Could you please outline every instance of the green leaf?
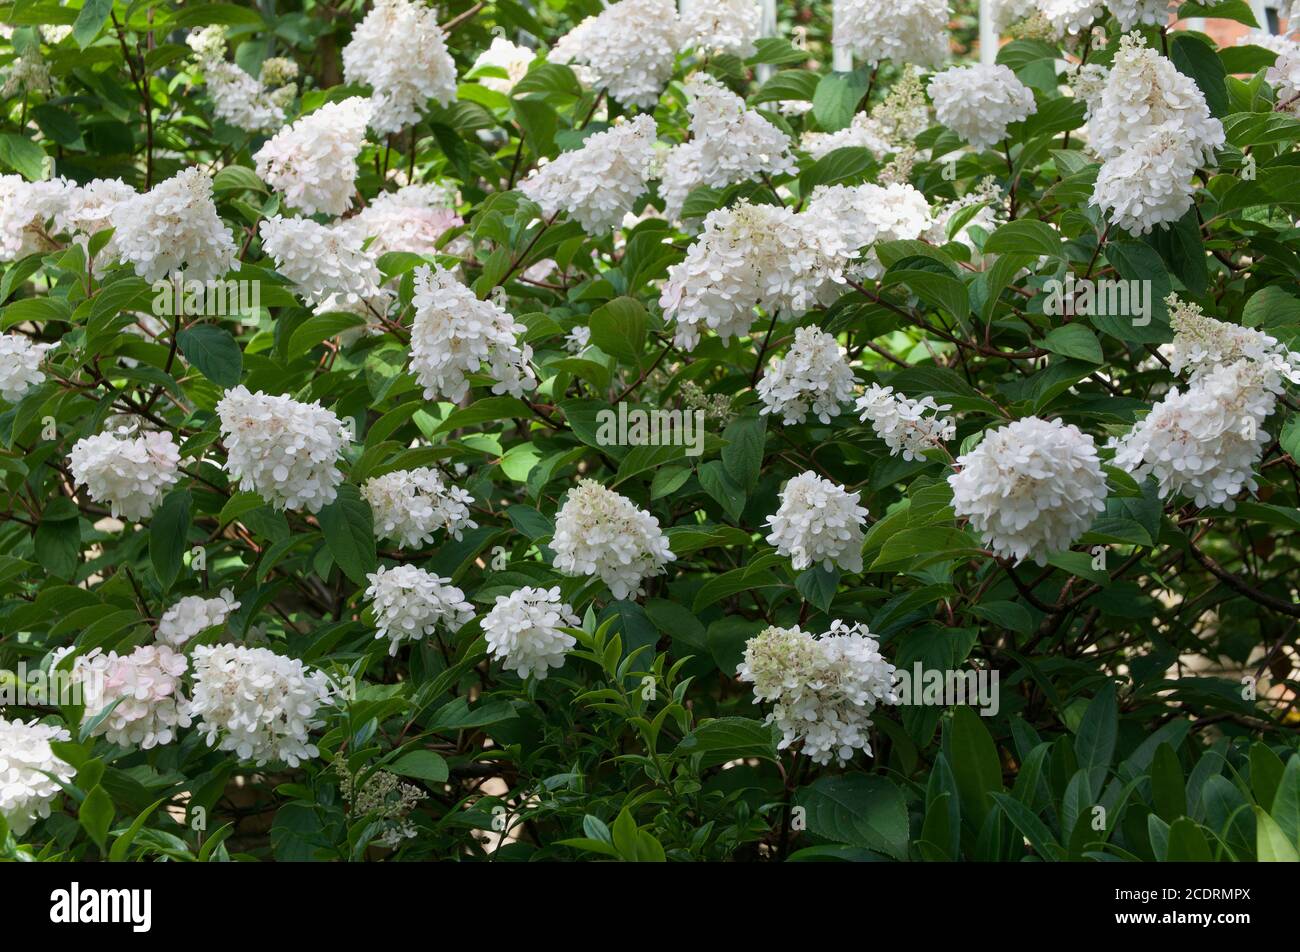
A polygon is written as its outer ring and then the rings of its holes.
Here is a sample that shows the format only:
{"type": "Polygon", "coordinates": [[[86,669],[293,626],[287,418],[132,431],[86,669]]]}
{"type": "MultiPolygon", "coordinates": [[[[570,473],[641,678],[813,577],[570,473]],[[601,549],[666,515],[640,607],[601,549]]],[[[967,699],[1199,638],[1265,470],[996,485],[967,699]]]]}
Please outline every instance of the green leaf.
{"type": "Polygon", "coordinates": [[[771,726],[750,718],[740,717],[724,717],[707,721],[681,739],[673,756],[702,755],[700,767],[704,769],[744,758],[757,758],[775,762],[777,758],[776,743],[778,739],[771,726]]]}
{"type": "Polygon", "coordinates": [[[624,861],[636,862],[638,854],[638,827],[628,808],[623,808],[610,829],[614,848],[624,861]]]}
{"type": "Polygon", "coordinates": [[[339,486],[337,499],[321,510],[318,517],[328,547],[335,561],[352,582],[363,585],[368,573],[373,572],[377,564],[376,545],[373,526],[373,515],[369,505],[362,497],[359,488],[352,484],[346,483],[339,486]]]}
{"type": "Polygon", "coordinates": [[[859,773],[825,775],[795,793],[795,804],[806,809],[808,831],[824,838],[874,851],[898,859],[906,858],[908,835],[908,813],[902,793],[894,783],[884,777],[859,773]]]}
{"type": "Polygon", "coordinates": [[[449,702],[436,711],[427,726],[429,731],[441,733],[478,727],[483,727],[516,718],[515,710],[508,701],[499,699],[481,702],[473,710],[469,708],[467,699],[460,697],[449,702]]]}
{"type": "Polygon", "coordinates": [[[951,750],[952,768],[960,796],[963,816],[983,819],[993,804],[991,795],[1002,790],[1002,771],[995,744],[980,716],[973,708],[963,705],[954,709],[951,725],[951,750]]]}
{"type": "Polygon", "coordinates": [[[1270,814],[1291,841],[1300,845],[1300,755],[1293,753],[1288,759],[1269,810],[1270,814]]]}
{"type": "Polygon", "coordinates": [[[305,354],[317,345],[351,328],[364,324],[365,320],[360,315],[338,312],[327,312],[311,317],[295,328],[290,336],[287,353],[290,358],[305,354]]]}
{"type": "Polygon", "coordinates": [[[109,16],[114,0],[86,0],[79,13],[73,25],[72,35],[79,47],[84,50],[98,35],[109,16]]]}
{"type": "Polygon", "coordinates": [[[1041,856],[1053,860],[1064,860],[1064,851],[1045,824],[1026,807],[1023,803],[1009,795],[995,792],[991,796],[996,803],[1041,856]]]}
{"type": "Polygon", "coordinates": [[[649,317],[643,305],[631,297],[620,297],[593,311],[589,319],[592,342],[603,351],[627,363],[635,365],[641,361],[648,333],[649,317]]]}
{"type": "Polygon", "coordinates": [[[838,588],[841,573],[837,570],[828,571],[821,565],[816,565],[799,573],[795,581],[796,588],[806,601],[814,605],[822,611],[828,613],[838,588]]]}
{"type": "Polygon", "coordinates": [[[78,743],[84,743],[95,734],[96,730],[110,717],[116,708],[127,697],[123,695],[114,699],[94,715],[82,721],[78,728],[78,743]]]}
{"type": "Polygon", "coordinates": [[[1104,363],[1104,358],[1102,348],[1094,332],[1080,324],[1071,324],[1054,328],[1049,332],[1042,344],[1043,348],[1063,356],[1084,360],[1096,364],[1104,363]]]}
{"type": "Polygon", "coordinates": [[[812,101],[821,76],[812,71],[796,69],[778,71],[761,86],[751,99],[751,105],[758,105],[768,102],[793,101],[812,101]]]}
{"type": "Polygon", "coordinates": [[[723,462],[715,460],[704,464],[698,471],[700,482],[704,489],[724,510],[734,520],[738,520],[744,508],[746,495],[743,487],[739,486],[729,475],[723,462]]]}
{"type": "Polygon", "coordinates": [[[424,750],[416,750],[404,754],[386,768],[393,773],[403,776],[412,777],[434,783],[443,783],[449,778],[449,768],[444,758],[435,752],[424,750]]]}
{"type": "Polygon", "coordinates": [[[536,155],[552,158],[560,151],[556,145],[556,133],[559,127],[559,118],[555,109],[546,102],[540,99],[517,98],[512,102],[516,118],[524,134],[525,141],[536,155]]]}
{"type": "Polygon", "coordinates": [[[999,227],[985,242],[983,250],[985,254],[1000,253],[1043,255],[1054,257],[1062,257],[1063,238],[1053,227],[1042,221],[1025,218],[1012,221],[999,227]]]}
{"type": "Polygon", "coordinates": [[[1131,301],[1128,313],[1102,315],[1094,313],[1088,317],[1094,327],[1121,340],[1156,343],[1168,340],[1170,335],[1164,301],[1171,288],[1170,277],[1157,251],[1143,242],[1111,239],[1105,247],[1106,258],[1123,280],[1149,282],[1142,286],[1150,312],[1145,318],[1137,317],[1131,301]]]}
{"type": "Polygon", "coordinates": [[[813,96],[813,116],[824,131],[831,132],[847,127],[870,86],[870,71],[864,67],[850,72],[834,72],[824,75],[819,81],[813,96]]]}
{"type": "Polygon", "coordinates": [[[45,154],[40,146],[25,137],[10,133],[0,134],[0,160],[30,181],[39,181],[43,177],[45,154]]]}
{"type": "Polygon", "coordinates": [[[759,480],[764,453],[766,433],[766,416],[749,416],[735,419],[724,430],[723,437],[726,443],[721,452],[723,467],[732,484],[744,490],[746,494],[753,492],[759,480]]]}
{"type": "Polygon", "coordinates": [[[239,382],[242,371],[242,354],[236,342],[229,332],[213,324],[201,324],[179,331],[178,340],[181,351],[189,362],[213,382],[223,387],[235,387],[239,382]]]}
{"type": "Polygon", "coordinates": [[[800,194],[809,196],[817,186],[837,183],[852,179],[860,179],[874,164],[874,157],[868,149],[857,147],[846,147],[834,150],[820,158],[800,176],[800,194]]]}
{"type": "Polygon", "coordinates": [[[1297,851],[1296,844],[1289,840],[1278,824],[1259,806],[1254,806],[1256,821],[1256,839],[1257,859],[1261,862],[1300,862],[1300,855],[1297,851]]]}
{"type": "Polygon", "coordinates": [[[245,191],[249,190],[264,193],[268,191],[267,186],[263,183],[254,170],[249,167],[231,164],[223,167],[213,178],[213,190],[217,193],[233,191],[245,191]]]}
{"type": "Polygon", "coordinates": [[[1195,18],[1230,19],[1254,28],[1260,27],[1248,3],[1243,0],[1212,0],[1203,4],[1195,0],[1189,0],[1179,7],[1177,18],[1183,21],[1195,18]]]}
{"type": "Polygon", "coordinates": [[[708,580],[697,592],[692,607],[696,612],[730,595],[767,586],[780,584],[770,570],[772,566],[780,563],[784,559],[774,553],[770,552],[752,559],[745,565],[708,580]]]}
{"type": "Polygon", "coordinates": [[[95,785],[88,793],[80,805],[78,812],[79,822],[102,852],[105,846],[108,832],[114,816],[114,808],[112,799],[101,786],[95,785]]]}
{"type": "Polygon", "coordinates": [[[1282,783],[1282,776],[1286,771],[1281,759],[1267,747],[1257,741],[1251,747],[1251,788],[1255,793],[1255,801],[1266,810],[1273,810],[1273,801],[1282,783]]]}
{"type": "Polygon", "coordinates": [[[192,499],[189,490],[179,489],[169,493],[151,519],[149,539],[150,559],[163,590],[167,591],[175,581],[183,564],[182,559],[187,546],[187,539],[191,521],[192,499]]]}
{"type": "Polygon", "coordinates": [[[138,815],[129,828],[115,839],[109,853],[109,862],[125,862],[128,858],[130,846],[151,815],[168,798],[164,797],[157,800],[138,815]]]}
{"type": "Polygon", "coordinates": [[[508,396],[494,396],[484,398],[476,401],[468,407],[454,411],[439,425],[434,435],[481,423],[504,419],[529,417],[531,414],[526,404],[516,398],[508,396]]]}
{"type": "Polygon", "coordinates": [[[35,530],[34,549],[37,560],[51,575],[63,579],[72,579],[76,573],[81,551],[81,535],[79,517],[74,508],[71,518],[59,513],[57,518],[51,517],[49,507],[35,530]]]}
{"type": "Polygon", "coordinates": [[[1216,117],[1222,118],[1231,110],[1225,83],[1226,71],[1214,48],[1198,37],[1188,33],[1180,33],[1174,37],[1170,45],[1169,57],[1179,71],[1193,79],[1204,94],[1211,113],[1216,117]]]}
{"type": "Polygon", "coordinates": [[[1184,775],[1176,753],[1171,745],[1163,743],[1156,750],[1150,767],[1152,795],[1156,814],[1168,824],[1187,813],[1187,804],[1184,775]]]}
{"type": "Polygon", "coordinates": [[[1075,742],[1075,750],[1080,768],[1088,771],[1090,789],[1094,791],[1101,791],[1113,756],[1118,732],[1118,713],[1114,683],[1107,683],[1088,705],[1078,729],[1075,742]]]}
{"type": "Polygon", "coordinates": [[[1190,818],[1181,817],[1170,823],[1166,860],[1170,862],[1211,862],[1213,858],[1208,842],[1200,826],[1190,818]]]}

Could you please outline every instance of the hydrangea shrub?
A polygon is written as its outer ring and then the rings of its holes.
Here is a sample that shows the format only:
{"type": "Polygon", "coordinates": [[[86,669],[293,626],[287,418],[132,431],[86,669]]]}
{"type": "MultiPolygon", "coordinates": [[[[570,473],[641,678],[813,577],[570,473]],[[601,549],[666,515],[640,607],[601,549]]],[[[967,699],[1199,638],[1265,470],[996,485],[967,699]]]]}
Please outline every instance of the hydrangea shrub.
{"type": "Polygon", "coordinates": [[[1300,41],[1260,29],[1245,4],[1040,0],[997,3],[997,62],[980,65],[967,10],[935,0],[781,2],[773,29],[754,0],[593,0],[139,5],[10,3],[0,45],[0,595],[0,858],[230,860],[1297,860],[1296,676],[1300,523],[1300,41]],[[1255,31],[1223,48],[1180,17],[1234,22],[1255,31]],[[852,65],[832,70],[832,33],[852,65]]]}

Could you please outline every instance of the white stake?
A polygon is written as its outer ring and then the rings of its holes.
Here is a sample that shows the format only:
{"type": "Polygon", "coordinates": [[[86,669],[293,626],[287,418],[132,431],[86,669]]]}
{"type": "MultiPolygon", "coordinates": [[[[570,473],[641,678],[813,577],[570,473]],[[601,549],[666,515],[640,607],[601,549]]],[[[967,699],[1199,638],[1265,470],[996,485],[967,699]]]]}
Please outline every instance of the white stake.
{"type": "Polygon", "coordinates": [[[833,28],[832,33],[832,69],[836,72],[850,72],[853,68],[853,57],[851,51],[839,40],[837,27],[840,20],[838,2],[833,2],[832,9],[833,28]]]}
{"type": "MultiPolygon", "coordinates": [[[[761,0],[760,37],[774,37],[778,35],[776,4],[776,0],[761,0]]],[[[757,77],[760,82],[764,82],[771,77],[774,72],[774,66],[770,64],[761,64],[757,70],[757,77]]]]}
{"type": "Polygon", "coordinates": [[[979,0],[979,21],[980,63],[986,66],[994,65],[999,47],[994,0],[979,0]]]}

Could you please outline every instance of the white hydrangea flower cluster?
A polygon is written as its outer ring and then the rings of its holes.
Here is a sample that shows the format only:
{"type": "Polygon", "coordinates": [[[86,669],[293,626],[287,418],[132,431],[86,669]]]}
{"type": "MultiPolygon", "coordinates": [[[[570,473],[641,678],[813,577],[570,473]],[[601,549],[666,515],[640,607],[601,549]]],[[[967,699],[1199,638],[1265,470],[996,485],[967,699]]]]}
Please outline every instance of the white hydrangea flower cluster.
{"type": "Polygon", "coordinates": [[[524,46],[515,44],[501,36],[495,36],[488,48],[479,54],[472,67],[472,72],[485,67],[501,69],[506,75],[502,77],[487,75],[478,76],[477,80],[480,85],[506,95],[510,94],[516,83],[526,75],[529,67],[537,56],[536,51],[524,46]]]}
{"type": "Polygon", "coordinates": [[[371,87],[373,93],[369,125],[380,135],[397,132],[419,120],[427,103],[432,98],[445,108],[455,100],[457,85],[456,66],[446,46],[446,37],[439,25],[435,8],[407,0],[375,0],[374,6],[356,27],[342,53],[345,81],[371,87]]]}
{"type": "Polygon", "coordinates": [[[1168,22],[1170,10],[1170,0],[1105,0],[1106,7],[1116,19],[1121,30],[1130,30],[1140,24],[1163,25],[1168,22]]]}
{"type": "Polygon", "coordinates": [[[338,216],[351,207],[357,170],[357,159],[365,140],[366,127],[372,111],[370,103],[362,97],[352,97],[342,101],[328,103],[284,128],[262,146],[254,156],[257,174],[283,197],[287,205],[309,215],[320,213],[338,216]]]}
{"type": "Polygon", "coordinates": [[[689,350],[698,344],[703,327],[715,332],[725,342],[750,330],[757,306],[769,313],[781,310],[795,317],[816,303],[818,288],[848,261],[850,252],[837,228],[823,226],[820,216],[810,211],[801,215],[786,207],[742,202],[712,211],[704,220],[702,233],[689,248],[684,261],[671,265],[659,299],[666,318],[676,320],[675,344],[689,350]]]}
{"type": "Polygon", "coordinates": [[[1193,188],[1190,180],[1199,165],[1196,158],[1178,132],[1161,128],[1143,142],[1104,162],[1098,173],[1090,203],[1107,212],[1115,225],[1134,235],[1148,234],[1155,226],[1179,220],[1193,204],[1193,188]]]}
{"type": "Polygon", "coordinates": [[[1165,300],[1174,337],[1168,358],[1170,371],[1177,375],[1189,370],[1192,380],[1217,367],[1245,359],[1268,366],[1281,377],[1300,384],[1300,353],[1290,351],[1274,337],[1262,331],[1221,321],[1205,315],[1199,305],[1184,301],[1172,292],[1165,300]]]}
{"type": "Polygon", "coordinates": [[[1209,163],[1225,140],[1222,124],[1210,114],[1203,94],[1192,78],[1179,71],[1171,61],[1146,45],[1140,33],[1131,33],[1122,37],[1104,85],[1087,103],[1086,137],[1090,147],[1103,159],[1112,159],[1149,139],[1157,130],[1174,132],[1199,161],[1209,163]]]}
{"type": "Polygon", "coordinates": [[[466,601],[462,590],[450,584],[450,579],[443,578],[410,565],[400,565],[392,568],[381,567],[366,577],[370,583],[364,596],[372,601],[377,627],[376,639],[390,638],[390,656],[396,656],[402,640],[417,641],[433,635],[439,624],[454,632],[474,618],[473,606],[466,601]]]}
{"type": "Polygon", "coordinates": [[[136,436],[132,428],[125,426],[80,439],[73,447],[67,459],[76,484],[85,486],[93,501],[109,504],[113,517],[131,521],[138,521],[149,516],[161,503],[169,488],[177,482],[180,459],[179,449],[170,432],[145,431],[136,436]]]}
{"type": "Polygon", "coordinates": [[[706,73],[697,72],[686,81],[685,88],[690,98],[689,104],[691,140],[671,148],[664,162],[661,192],[665,197],[665,215],[671,219],[679,218],[682,204],[691,190],[702,186],[721,187],[762,177],[780,175],[797,171],[787,134],[756,111],[748,109],[744,100],[706,73]]]}
{"type": "Polygon", "coordinates": [[[910,63],[934,67],[944,62],[948,53],[948,23],[950,15],[948,0],[836,0],[833,6],[833,34],[835,43],[848,49],[854,57],[872,65],[888,59],[900,66],[910,63]]]}
{"type": "Polygon", "coordinates": [[[916,138],[930,125],[929,108],[926,99],[922,70],[917,65],[906,65],[881,102],[871,109],[870,116],[879,123],[887,139],[896,146],[912,146],[916,138]]]}
{"type": "Polygon", "coordinates": [[[956,424],[953,418],[941,415],[951,409],[951,405],[938,405],[934,398],[928,395],[916,400],[894,392],[893,388],[872,384],[857,401],[856,408],[863,422],[869,421],[875,434],[890,448],[892,457],[901,453],[905,461],[921,460],[926,449],[941,447],[956,436],[956,424]]]}
{"type": "Polygon", "coordinates": [[[269,649],[223,644],[196,647],[193,654],[193,689],[190,713],[209,746],[236,753],[241,760],[252,761],[260,767],[273,760],[286,762],[291,768],[320,755],[318,748],[310,742],[309,732],[323,725],[320,709],[333,703],[337,691],[325,673],[305,667],[302,661],[275,654],[269,649]]]}
{"type": "Polygon", "coordinates": [[[72,736],[66,729],[40,724],[34,719],[29,722],[0,718],[0,811],[13,833],[20,835],[26,833],[37,820],[49,817],[51,804],[61,791],[59,781],[70,784],[77,771],[53,753],[50,741],[69,742],[72,736]]]}
{"type": "Polygon", "coordinates": [[[386,253],[401,251],[432,257],[437,251],[439,241],[446,231],[464,223],[450,202],[454,202],[454,195],[448,195],[447,190],[436,185],[416,184],[405,186],[395,192],[384,192],[374,198],[366,207],[350,217],[336,221],[333,227],[363,245],[367,239],[372,239],[365,247],[366,253],[376,259],[386,253]]]}
{"type": "Polygon", "coordinates": [[[556,569],[568,576],[599,576],[609,588],[615,599],[626,599],[643,593],[642,580],[662,573],[666,564],[675,559],[658,521],[652,514],[640,509],[627,498],[591,479],[583,479],[571,490],[556,516],[554,536],[550,544],[556,569]]]}
{"type": "Polygon", "coordinates": [[[859,505],[860,493],[850,493],[843,487],[809,470],[789,480],[781,491],[778,511],[766,519],[772,530],[766,538],[782,556],[790,557],[794,568],[799,571],[819,564],[828,571],[838,568],[851,572],[862,572],[863,527],[869,510],[859,505]]]}
{"type": "Polygon", "coordinates": [[[1222,123],[1211,115],[1204,96],[1192,78],[1178,71],[1172,62],[1147,46],[1139,33],[1124,35],[1103,85],[1099,69],[1088,70],[1077,87],[1087,104],[1086,140],[1103,161],[1090,203],[1110,212],[1111,221],[1133,234],[1146,234],[1154,226],[1179,219],[1192,204],[1191,176],[1198,166],[1213,163],[1216,150],[1226,142],[1222,123]]]}
{"type": "Polygon", "coordinates": [[[683,0],[679,24],[680,50],[693,50],[706,55],[730,54],[745,59],[754,55],[761,24],[761,10],[756,0],[683,0]]]}
{"type": "Polygon", "coordinates": [[[949,477],[956,515],[968,518],[994,555],[1019,562],[1031,557],[1039,565],[1045,565],[1049,555],[1065,550],[1090,527],[1097,513],[1105,511],[1106,482],[1092,437],[1061,421],[1027,417],[986,433],[978,447],[957,459],[958,471],[949,477]]]}
{"type": "Polygon", "coordinates": [[[227,452],[225,469],[238,480],[241,491],[255,491],[276,509],[303,510],[314,513],[335,500],[343,475],[335,463],[350,437],[338,417],[317,402],[303,404],[286,396],[251,392],[242,385],[227,391],[216,407],[227,452]]]}
{"type": "Polygon", "coordinates": [[[618,226],[643,191],[653,162],[656,125],[652,116],[643,113],[630,121],[618,120],[610,129],[590,136],[579,149],[563,153],[539,168],[519,185],[524,194],[539,205],[545,215],[552,216],[562,210],[579,222],[588,234],[599,236],[618,226]]]}
{"type": "Polygon", "coordinates": [[[801,751],[817,764],[829,764],[833,757],[843,766],[859,750],[871,757],[870,733],[871,714],[878,705],[899,703],[894,689],[895,669],[880,653],[878,642],[865,625],[833,620],[830,630],[819,638],[798,628],[769,627],[746,643],[744,658],[737,670],[738,679],[753,684],[755,703],[773,702],[773,709],[764,723],[775,723],[783,734],[778,750],[802,741],[801,751]]]}
{"type": "Polygon", "coordinates": [[[200,595],[185,596],[166,610],[158,624],[157,639],[166,645],[179,649],[192,639],[210,628],[224,624],[229,616],[240,607],[240,602],[235,599],[233,591],[228,588],[222,590],[218,597],[206,598],[200,595]]]}
{"type": "Polygon", "coordinates": [[[223,28],[217,24],[193,30],[186,41],[194,51],[197,65],[203,73],[216,118],[245,131],[255,133],[270,133],[282,127],[286,120],[286,111],[296,94],[296,88],[292,81],[297,75],[297,64],[291,60],[279,59],[267,60],[259,77],[252,76],[237,65],[225,60],[226,42],[223,28]]]}
{"type": "Polygon", "coordinates": [[[445,530],[450,537],[459,540],[465,530],[478,526],[470,517],[471,494],[461,488],[448,484],[438,470],[426,466],[409,470],[396,471],[369,479],[362,486],[361,491],[373,510],[375,536],[395,540],[402,548],[416,548],[432,542],[435,531],[445,530]]]}
{"type": "MultiPolygon", "coordinates": [[[[112,217],[115,210],[122,204],[136,197],[136,191],[118,179],[95,179],[84,185],[70,187],[64,197],[64,204],[55,217],[56,230],[72,235],[75,242],[87,249],[90,237],[113,226],[112,217]]],[[[95,264],[96,275],[106,270],[106,263],[119,260],[117,239],[114,235],[99,252],[95,264]]]]}
{"type": "Polygon", "coordinates": [[[274,259],[278,272],[293,282],[306,303],[319,309],[328,302],[330,310],[360,311],[368,304],[381,314],[387,312],[386,295],[380,286],[382,281],[375,254],[363,247],[363,239],[352,231],[320,224],[308,218],[286,218],[274,215],[261,221],[259,228],[264,251],[274,259]]]}
{"type": "Polygon", "coordinates": [[[415,273],[414,298],[415,314],[411,334],[411,367],[429,400],[460,401],[469,391],[468,375],[485,368],[494,381],[492,392],[520,397],[536,386],[536,379],[529,365],[533,349],[517,340],[526,328],[492,300],[480,300],[450,272],[440,267],[421,266],[415,273]]]}
{"type": "Polygon", "coordinates": [[[622,104],[647,109],[653,108],[672,73],[678,46],[678,26],[675,0],[618,0],[596,15],[585,19],[553,46],[548,56],[550,62],[560,64],[576,63],[586,68],[591,87],[606,89],[612,98],[622,104]]]}
{"type": "Polygon", "coordinates": [[[926,196],[908,183],[894,183],[884,186],[867,183],[856,186],[836,185],[816,187],[803,214],[810,227],[820,236],[823,247],[833,241],[839,244],[835,254],[841,259],[838,264],[824,269],[819,297],[824,300],[839,294],[845,271],[855,278],[877,279],[884,271],[873,249],[858,261],[858,250],[880,241],[917,239],[932,227],[933,222],[926,196]]]}
{"type": "Polygon", "coordinates": [[[1005,139],[1008,125],[1024,120],[1037,111],[1032,91],[1005,65],[976,65],[964,67],[953,67],[935,75],[927,88],[934,103],[937,120],[978,149],[988,148],[1005,139]]]}
{"type": "Polygon", "coordinates": [[[1013,24],[1033,14],[1037,9],[1035,0],[995,0],[992,6],[997,29],[1001,33],[1013,24]]]}
{"type": "Polygon", "coordinates": [[[25,95],[36,93],[48,96],[52,90],[49,65],[41,54],[39,47],[32,45],[26,49],[3,70],[3,82],[0,86],[0,96],[8,98],[21,93],[25,95]]]}
{"type": "Polygon", "coordinates": [[[1175,387],[1126,435],[1110,444],[1116,448],[1114,463],[1140,480],[1154,474],[1162,499],[1179,495],[1192,499],[1197,506],[1221,506],[1230,511],[1236,507],[1234,497],[1244,489],[1256,490],[1253,471],[1271,437],[1262,426],[1275,407],[1282,385],[1277,372],[1267,364],[1244,359],[1199,373],[1184,392],[1175,387]]]}
{"type": "Polygon", "coordinates": [[[576,639],[560,628],[580,626],[580,620],[569,605],[563,602],[558,586],[548,589],[524,586],[505,596],[497,596],[493,607],[481,622],[491,658],[501,659],[504,668],[525,679],[532,675],[539,680],[546,679],[549,668],[560,668],[564,663],[566,654],[576,643],[576,639]]]}
{"type": "Polygon", "coordinates": [[[34,342],[19,333],[0,334],[0,396],[12,403],[16,403],[31,389],[43,383],[46,378],[40,367],[46,353],[56,346],[52,343],[34,342]]]}
{"type": "Polygon", "coordinates": [[[235,267],[237,251],[231,233],[219,216],[212,195],[212,180],[202,168],[191,166],[146,192],[118,203],[111,209],[110,220],[115,229],[114,244],[120,261],[133,266],[137,275],[152,282],[182,269],[188,279],[206,280],[219,278],[235,267]]]}
{"type": "Polygon", "coordinates": [[[46,225],[64,206],[67,184],[63,179],[29,182],[19,175],[0,175],[0,260],[12,261],[40,251],[49,251],[57,246],[46,230],[46,225]]]}
{"type": "MultiPolygon", "coordinates": [[[[1277,50],[1278,56],[1274,63],[1266,70],[1265,79],[1273,88],[1277,102],[1287,108],[1290,112],[1300,114],[1300,43],[1287,41],[1287,45],[1277,50]]],[[[1300,16],[1300,11],[1295,11],[1292,16],[1300,16]]],[[[1297,24],[1294,18],[1290,23],[1297,24]]]]}
{"type": "Polygon", "coordinates": [[[82,687],[85,708],[83,722],[93,719],[111,705],[116,704],[106,718],[92,732],[121,747],[137,746],[146,750],[175,741],[179,728],[191,725],[188,703],[182,692],[181,678],[189,667],[185,656],[164,645],[143,645],[135,648],[129,655],[104,654],[99,647],[75,660],[72,679],[82,687]]]}
{"type": "Polygon", "coordinates": [[[806,131],[801,137],[800,148],[818,160],[836,149],[854,147],[867,149],[878,159],[894,150],[894,146],[890,140],[882,123],[870,114],[860,111],[854,115],[849,125],[835,132],[806,131]]]}
{"type": "Polygon", "coordinates": [[[757,385],[757,393],[763,404],[762,415],[781,413],[785,424],[802,424],[810,411],[823,423],[830,423],[832,417],[839,415],[842,404],[854,396],[854,376],[845,352],[834,336],[814,326],[796,328],[794,341],[785,356],[773,359],[757,385]]]}
{"type": "Polygon", "coordinates": [[[1101,15],[1103,8],[1103,0],[1037,0],[1037,8],[1042,17],[1049,23],[1057,37],[1079,34],[1088,28],[1101,15]]]}

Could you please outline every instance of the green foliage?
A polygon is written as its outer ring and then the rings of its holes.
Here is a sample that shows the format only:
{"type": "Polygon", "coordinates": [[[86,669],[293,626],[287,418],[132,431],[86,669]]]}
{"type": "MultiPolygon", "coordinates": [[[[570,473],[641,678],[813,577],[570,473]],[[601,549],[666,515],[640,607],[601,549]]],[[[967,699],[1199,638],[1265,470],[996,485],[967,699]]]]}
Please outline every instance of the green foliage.
{"type": "MultiPolygon", "coordinates": [[[[1058,45],[1018,38],[998,55],[1037,95],[1037,114],[1011,128],[1004,150],[970,150],[939,125],[921,133],[907,179],[936,205],[973,192],[990,177],[1007,198],[1008,220],[979,225],[980,202],[951,221],[944,237],[877,243],[878,279],[859,278],[806,314],[756,314],[752,334],[683,351],[660,304],[661,285],[711,211],[743,200],[804,206],[816,186],[876,181],[893,156],[842,147],[769,180],[694,189],[677,224],[662,221],[654,188],[634,208],[651,216],[613,234],[589,235],[564,215],[546,216],[515,187],[531,171],[633,111],[582,85],[574,68],[537,60],[507,94],[470,69],[496,33],[524,30],[554,42],[595,4],[444,4],[443,20],[473,12],[450,33],[459,95],[398,134],[370,137],[358,158],[357,191],[366,202],[406,181],[445,184],[458,193],[457,218],[431,255],[399,250],[377,259],[394,303],[384,318],[306,305],[261,246],[259,223],[285,210],[252,159],[266,139],[218,120],[184,38],[193,26],[227,25],[236,64],[253,75],[268,57],[291,57],[305,72],[290,120],[344,94],[340,58],[359,11],[317,4],[10,3],[1,66],[35,43],[53,87],[6,99],[0,132],[2,170],[28,180],[117,178],[142,191],[195,164],[213,171],[215,205],[241,253],[227,280],[257,281],[261,299],[245,313],[186,315],[150,323],[151,286],[109,256],[108,232],[80,244],[54,241],[6,265],[0,284],[0,329],[52,344],[43,382],[0,406],[0,667],[55,667],[63,649],[126,653],[153,642],[160,617],[182,597],[232,590],[241,607],[189,644],[263,644],[349,686],[311,735],[320,757],[266,768],[210,746],[192,726],[158,747],[116,746],[103,737],[112,707],[87,718],[80,704],[8,705],[0,714],[66,729],[51,749],[72,771],[49,815],[21,835],[0,815],[0,859],[218,860],[499,860],[1300,861],[1300,763],[1294,744],[1300,421],[1291,393],[1280,400],[1251,493],[1229,508],[1199,506],[1105,462],[1108,502],[1084,536],[1041,566],[998,560],[955,507],[946,476],[986,431],[1030,414],[1074,424],[1104,443],[1128,431],[1173,384],[1160,348],[1171,340],[1166,293],[1300,349],[1300,123],[1263,78],[1273,54],[1252,47],[1218,50],[1199,33],[1169,33],[1168,58],[1198,85],[1228,135],[1217,168],[1201,171],[1193,209],[1173,227],[1135,238],[1111,227],[1089,199],[1099,167],[1080,139],[1084,110],[1065,88],[1058,45]],[[959,702],[877,708],[866,753],[820,765],[784,740],[737,671],[747,641],[771,625],[823,634],[835,620],[868,625],[893,665],[997,676],[995,710],[959,702]],[[325,406],[353,428],[336,500],[314,513],[277,510],[231,475],[215,405],[239,385],[325,406]],[[459,403],[426,399],[408,363],[417,267],[456,267],[480,300],[497,300],[521,323],[539,385],[523,398],[496,392],[483,372],[459,403]],[[875,383],[952,408],[959,430],[948,446],[905,461],[851,410],[790,425],[762,412],[755,384],[805,325],[835,334],[861,388],[875,383]],[[555,567],[556,515],[573,486],[587,477],[618,491],[662,525],[676,559],[634,599],[555,567]],[[114,518],[68,472],[70,448],[119,417],[176,435],[180,480],[139,524],[114,518]],[[861,572],[819,564],[798,568],[767,539],[783,484],[807,470],[851,489],[870,512],[861,572]],[[521,679],[490,656],[482,618],[520,587],[557,588],[579,618],[568,657],[549,677],[521,679]],[[474,526],[414,548],[377,538],[367,479],[428,466],[470,494],[474,526]],[[410,563],[462,589],[475,620],[388,651],[365,593],[370,572],[410,563]],[[1049,284],[1067,277],[1148,281],[1153,320],[1045,313],[1049,284]],[[708,410],[700,452],[606,441],[601,415],[621,404],[640,409],[708,410]],[[401,814],[373,791],[418,797],[401,814]],[[574,327],[591,331],[582,347],[565,346],[574,327]],[[37,26],[71,28],[53,42],[37,26]]],[[[689,122],[679,81],[707,68],[794,136],[843,130],[901,80],[894,66],[830,71],[828,5],[816,3],[805,48],[764,37],[751,58],[679,56],[672,83],[653,112],[662,141],[685,141],[689,122]]],[[[1182,5],[1180,16],[1254,20],[1242,0],[1182,5]]]]}

